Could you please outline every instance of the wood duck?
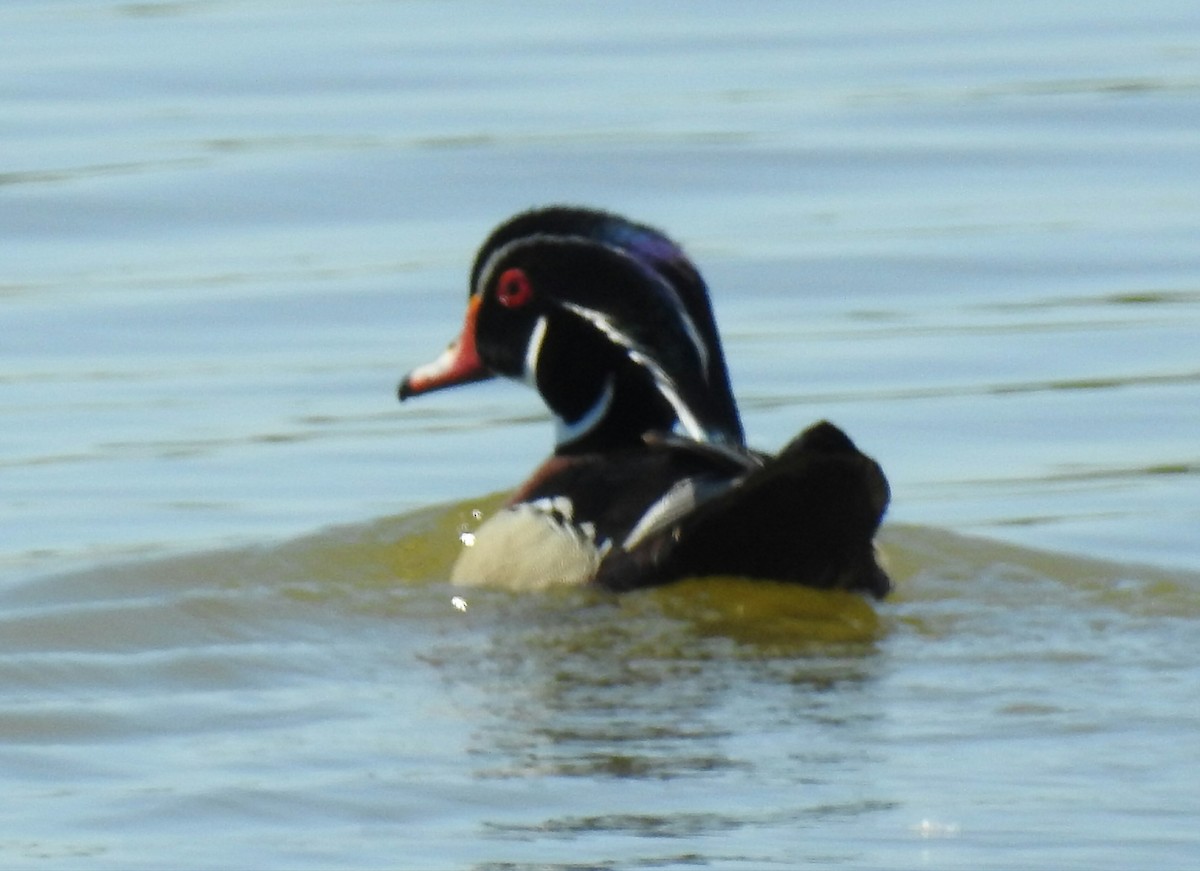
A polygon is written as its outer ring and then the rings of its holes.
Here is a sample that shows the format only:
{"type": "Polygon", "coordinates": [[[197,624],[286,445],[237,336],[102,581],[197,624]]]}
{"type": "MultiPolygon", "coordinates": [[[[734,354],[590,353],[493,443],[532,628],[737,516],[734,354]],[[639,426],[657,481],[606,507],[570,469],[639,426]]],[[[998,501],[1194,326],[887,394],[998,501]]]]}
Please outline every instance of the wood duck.
{"type": "Polygon", "coordinates": [[[534,386],[558,422],[555,451],[475,533],[451,572],[455,582],[522,586],[585,582],[616,591],[653,586],[688,577],[721,575],[787,581],[818,588],[856,590],[881,598],[891,589],[890,579],[877,562],[873,539],[890,497],[883,470],[834,425],[823,420],[807,429],[774,456],[747,448],[705,283],[683,250],[662,232],[607,212],[557,205],[518,214],[496,228],[482,245],[472,268],[465,324],[459,337],[436,360],[412,370],[399,385],[400,399],[500,375],[534,386]]]}

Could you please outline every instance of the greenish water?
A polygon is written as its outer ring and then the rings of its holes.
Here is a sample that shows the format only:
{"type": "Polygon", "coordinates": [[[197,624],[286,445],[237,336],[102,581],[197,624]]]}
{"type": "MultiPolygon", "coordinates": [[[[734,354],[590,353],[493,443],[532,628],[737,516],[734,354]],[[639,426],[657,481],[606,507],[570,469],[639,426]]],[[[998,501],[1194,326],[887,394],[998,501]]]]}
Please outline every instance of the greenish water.
{"type": "Polygon", "coordinates": [[[6,43],[0,70],[0,748],[0,867],[796,868],[1192,868],[1199,862],[1198,697],[1200,336],[1200,13],[1187,4],[749,4],[688,6],[431,3],[11,2],[0,13],[6,43]],[[552,429],[534,395],[496,383],[394,404],[399,375],[444,345],[458,325],[469,261],[489,228],[512,211],[553,200],[598,204],[662,226],[682,240],[707,275],[750,442],[775,449],[814,419],[832,418],[887,469],[895,498],[881,541],[899,588],[884,604],[726,578],[619,597],[569,589],[534,595],[452,587],[444,579],[461,532],[549,451],[552,429]]]}

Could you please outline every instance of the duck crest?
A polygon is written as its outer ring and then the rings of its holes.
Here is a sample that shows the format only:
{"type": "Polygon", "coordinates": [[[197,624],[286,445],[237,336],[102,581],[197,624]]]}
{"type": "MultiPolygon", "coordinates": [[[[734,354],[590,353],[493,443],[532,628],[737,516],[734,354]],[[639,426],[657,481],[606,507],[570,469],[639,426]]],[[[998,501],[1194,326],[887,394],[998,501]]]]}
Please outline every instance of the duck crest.
{"type": "Polygon", "coordinates": [[[658,230],[606,211],[560,205],[527,211],[510,218],[494,230],[481,247],[471,270],[471,295],[482,292],[488,274],[495,271],[503,253],[511,253],[513,244],[535,246],[565,241],[588,243],[609,250],[613,256],[623,255],[647,273],[642,281],[604,287],[590,302],[579,299],[576,311],[641,356],[635,359],[643,365],[660,354],[680,347],[677,336],[667,336],[667,341],[654,342],[655,331],[685,332],[688,343],[697,350],[698,361],[678,368],[665,378],[661,366],[654,379],[672,406],[692,409],[688,415],[696,420],[692,428],[680,417],[686,431],[698,438],[741,445],[744,435],[707,289],[699,272],[678,243],[658,230]],[[647,318],[643,307],[651,303],[657,311],[647,318]],[[641,295],[629,292],[640,284],[641,295]],[[630,331],[641,331],[635,340],[630,331]],[[690,393],[691,402],[682,398],[690,393]]]}
{"type": "Polygon", "coordinates": [[[705,282],[681,247],[660,231],[608,212],[570,206],[554,206],[521,213],[500,224],[482,244],[472,266],[465,323],[459,338],[438,359],[414,370],[401,382],[400,399],[501,374],[534,386],[558,421],[556,450],[499,512],[482,525],[452,574],[457,582],[494,580],[520,586],[588,582],[619,591],[705,574],[732,574],[885,595],[891,584],[876,559],[872,541],[890,497],[884,472],[835,425],[823,421],[807,429],[775,458],[747,448],[705,282]]]}

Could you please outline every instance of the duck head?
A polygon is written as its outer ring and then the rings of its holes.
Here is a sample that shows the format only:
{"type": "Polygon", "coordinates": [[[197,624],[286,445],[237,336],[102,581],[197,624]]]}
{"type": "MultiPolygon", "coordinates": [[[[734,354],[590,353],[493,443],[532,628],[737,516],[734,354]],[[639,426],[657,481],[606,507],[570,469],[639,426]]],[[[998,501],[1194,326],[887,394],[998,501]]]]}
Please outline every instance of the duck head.
{"type": "Polygon", "coordinates": [[[483,244],[473,266],[465,322],[460,335],[438,359],[412,370],[399,386],[400,399],[500,375],[527,383],[537,390],[558,422],[557,452],[603,450],[641,443],[645,433],[678,429],[694,440],[739,445],[743,436],[705,286],[696,269],[675,243],[658,231],[601,211],[555,206],[521,214],[500,225],[483,244]]]}

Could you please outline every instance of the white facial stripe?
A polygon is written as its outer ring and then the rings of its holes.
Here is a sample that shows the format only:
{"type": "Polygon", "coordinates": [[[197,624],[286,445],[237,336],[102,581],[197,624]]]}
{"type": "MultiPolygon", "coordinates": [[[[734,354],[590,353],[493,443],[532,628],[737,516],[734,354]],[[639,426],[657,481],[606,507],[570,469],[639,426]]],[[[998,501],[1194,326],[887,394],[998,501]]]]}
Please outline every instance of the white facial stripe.
{"type": "Polygon", "coordinates": [[[698,441],[708,441],[709,435],[701,425],[677,391],[673,380],[650,358],[638,351],[630,350],[629,355],[631,359],[651,372],[658,390],[668,401],[675,411],[680,425],[689,436],[698,441]]]}
{"type": "Polygon", "coordinates": [[[674,289],[664,283],[664,288],[670,291],[669,297],[690,341],[696,349],[701,366],[701,372],[707,378],[709,362],[708,348],[683,303],[674,289]]]}
{"type": "Polygon", "coordinates": [[[537,385],[537,368],[541,350],[547,328],[547,320],[545,316],[540,316],[537,321],[532,331],[527,345],[524,362],[523,376],[525,382],[536,389],[537,385]]]}
{"type": "Polygon", "coordinates": [[[477,285],[472,289],[472,294],[481,294],[487,286],[498,263],[514,249],[534,241],[553,241],[560,240],[564,237],[538,233],[522,236],[509,241],[492,252],[483,263],[478,273],[477,285]]]}
{"type": "Polygon", "coordinates": [[[573,303],[563,302],[564,307],[590,322],[614,342],[627,350],[628,355],[632,361],[648,370],[651,374],[658,390],[671,405],[675,412],[681,426],[690,437],[699,441],[709,441],[708,434],[679,394],[674,382],[656,362],[638,349],[637,345],[625,334],[615,327],[606,315],[573,303]]]}
{"type": "Polygon", "coordinates": [[[525,237],[509,242],[492,252],[484,263],[478,274],[477,285],[472,290],[472,294],[481,294],[488,283],[497,262],[503,256],[516,244],[525,240],[525,237]]]}
{"type": "MultiPolygon", "coordinates": [[[[697,352],[701,367],[701,371],[707,374],[709,363],[709,349],[679,296],[671,285],[656,274],[659,284],[666,292],[687,335],[697,352]]],[[[486,286],[498,261],[509,253],[514,247],[525,244],[532,239],[543,239],[552,240],[563,238],[544,234],[534,234],[530,236],[519,237],[494,250],[485,261],[479,272],[478,285],[473,289],[473,293],[481,293],[486,286]]],[[[611,245],[595,240],[587,240],[608,249],[617,256],[637,262],[637,258],[618,246],[611,245]]],[[[609,335],[614,338],[621,336],[618,330],[609,335]]],[[[586,237],[567,237],[583,239],[586,237]]],[[[563,304],[572,307],[568,302],[563,304]]]]}
{"type": "Polygon", "coordinates": [[[614,342],[628,349],[633,350],[636,346],[629,337],[614,326],[608,316],[595,310],[567,301],[562,301],[561,305],[568,310],[578,315],[594,325],[614,342]]]}
{"type": "MultiPolygon", "coordinates": [[[[681,323],[690,342],[696,350],[701,372],[707,378],[709,363],[709,349],[691,317],[679,294],[671,284],[655,270],[654,275],[655,282],[661,289],[675,310],[676,316],[681,323]]],[[[617,247],[607,246],[611,248],[614,252],[635,262],[639,262],[637,256],[617,247]]]]}
{"type": "MultiPolygon", "coordinates": [[[[617,328],[602,312],[562,300],[562,306],[589,321],[615,343],[627,350],[631,360],[647,369],[651,374],[660,393],[672,406],[683,430],[691,437],[700,441],[713,440],[681,397],[674,382],[655,361],[639,350],[639,346],[627,335],[617,328]]],[[[597,403],[577,422],[569,424],[560,420],[558,443],[563,444],[579,437],[598,422],[611,403],[613,386],[610,381],[597,403]]],[[[702,373],[708,375],[709,349],[678,295],[669,283],[659,278],[662,287],[666,290],[687,335],[697,352],[702,373]]],[[[482,293],[498,263],[514,248],[535,239],[554,240],[561,237],[540,234],[513,239],[491,253],[480,270],[475,293],[482,293]]],[[[536,388],[536,368],[546,330],[545,319],[540,317],[527,345],[522,379],[536,388]]],[[[637,259],[619,247],[596,242],[622,258],[637,259]]]]}

